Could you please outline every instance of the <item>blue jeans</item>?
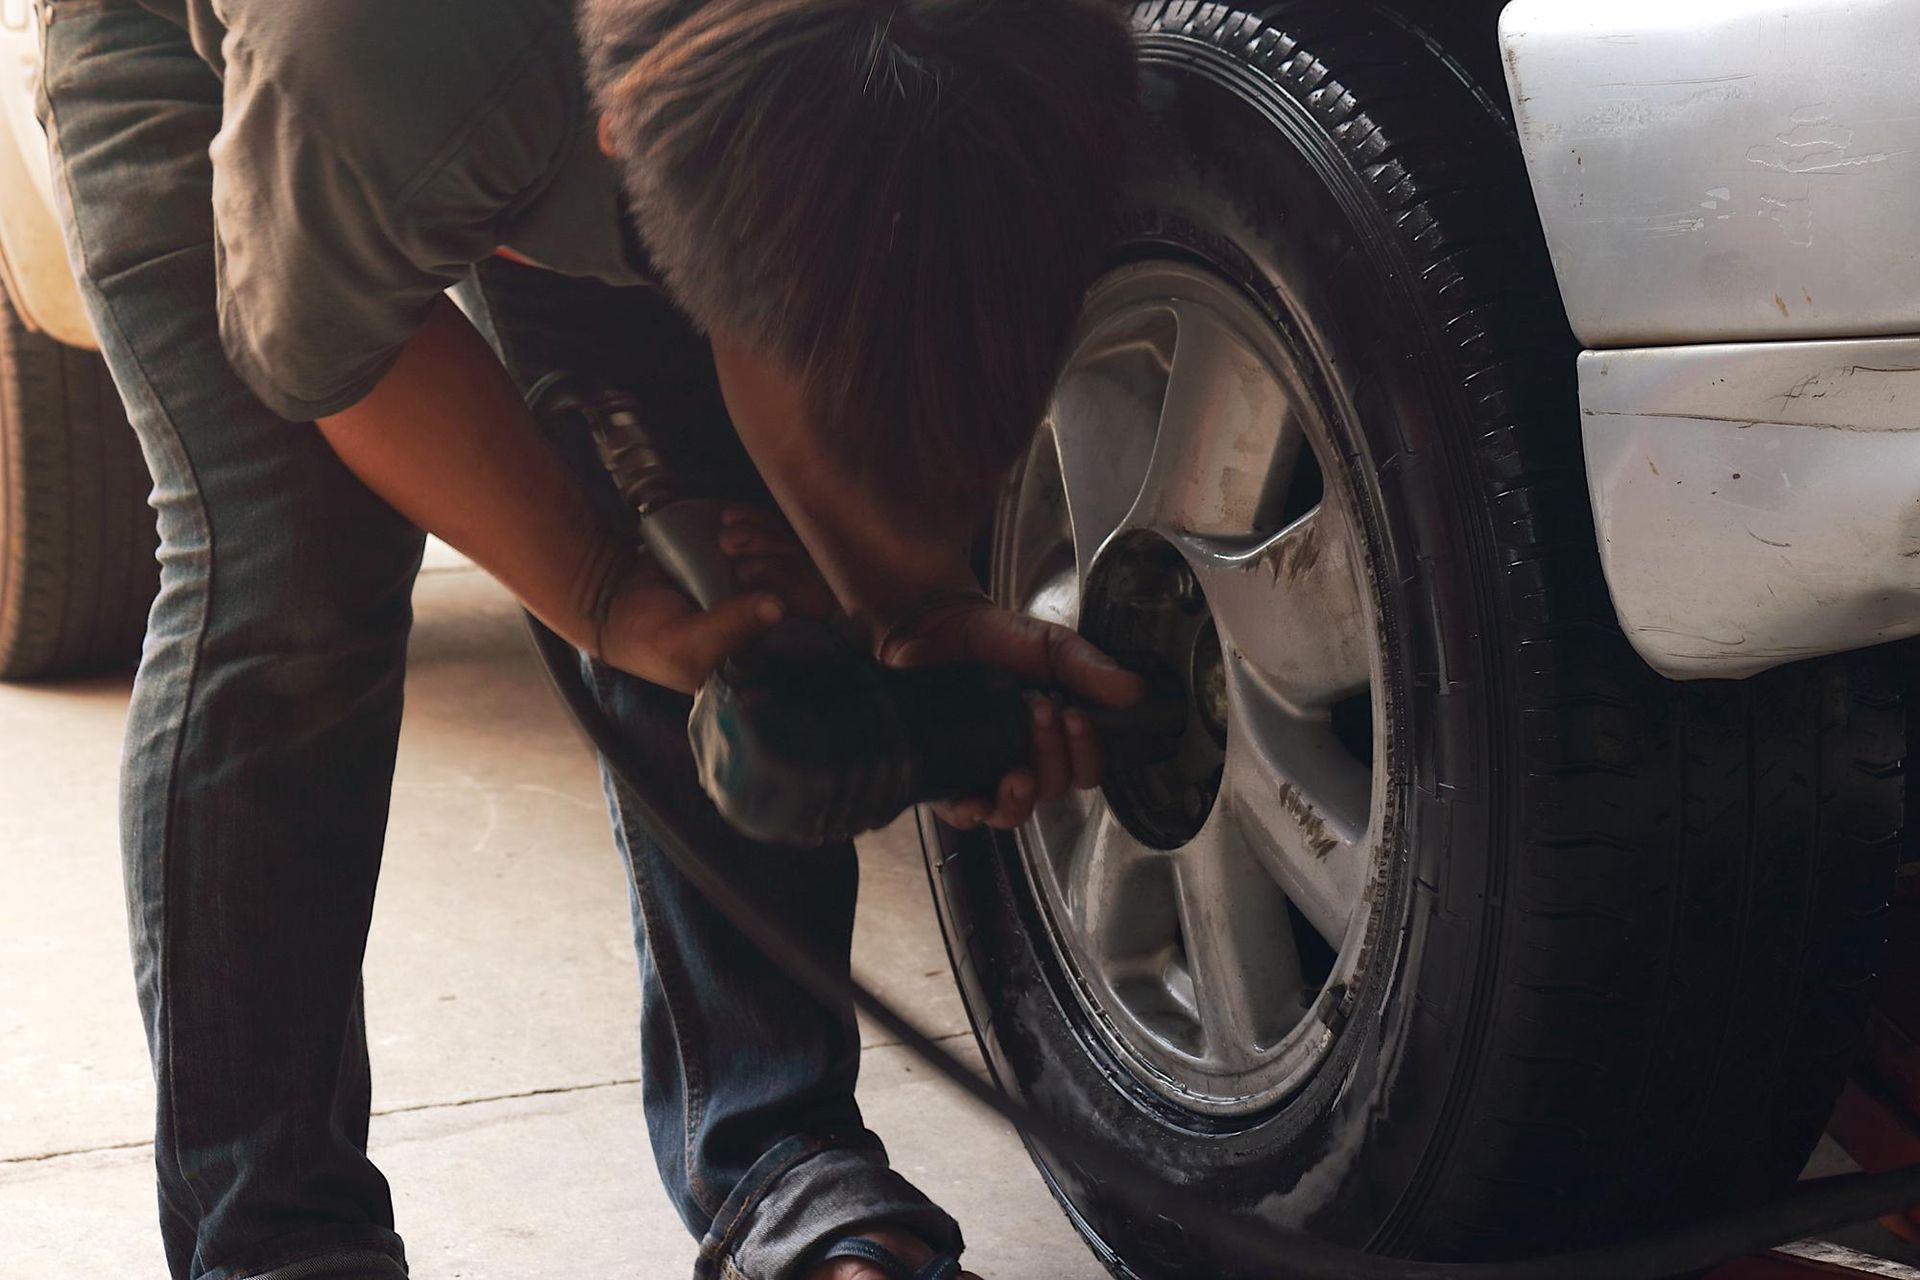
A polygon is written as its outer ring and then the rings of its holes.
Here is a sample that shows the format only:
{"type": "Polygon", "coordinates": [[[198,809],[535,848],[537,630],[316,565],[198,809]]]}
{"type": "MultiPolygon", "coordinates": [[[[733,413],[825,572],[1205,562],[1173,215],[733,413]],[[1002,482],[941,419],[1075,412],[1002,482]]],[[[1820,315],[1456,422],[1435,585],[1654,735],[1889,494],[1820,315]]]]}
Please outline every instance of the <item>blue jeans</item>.
{"type": "MultiPolygon", "coordinates": [[[[124,0],[47,0],[43,104],[70,249],[103,348],[154,476],[163,577],[133,695],[124,765],[123,838],[131,943],[157,1087],[156,1165],[166,1258],[178,1280],[365,1280],[406,1274],[387,1184],[366,1153],[370,1086],[359,977],[388,809],[421,533],[354,480],[312,427],[275,418],[230,371],[217,334],[208,147],[221,122],[221,86],[178,27],[124,0]]],[[[961,1243],[954,1223],[889,1167],[852,1098],[860,1049],[850,1009],[820,1005],[771,967],[677,875],[609,786],[616,840],[627,861],[643,990],[641,1034],[645,1108],[657,1162],[671,1198],[702,1245],[697,1277],[786,1280],[818,1246],[864,1223],[895,1222],[950,1250],[961,1243]]],[[[655,298],[501,269],[482,272],[482,293],[505,359],[523,380],[561,362],[631,379],[657,372],[666,396],[710,396],[710,369],[655,298]]],[[[700,850],[844,966],[858,872],[850,847],[805,853],[756,846],[733,834],[701,800],[700,850]]],[[[667,788],[693,788],[682,697],[605,670],[593,671],[600,697],[667,788]]]]}

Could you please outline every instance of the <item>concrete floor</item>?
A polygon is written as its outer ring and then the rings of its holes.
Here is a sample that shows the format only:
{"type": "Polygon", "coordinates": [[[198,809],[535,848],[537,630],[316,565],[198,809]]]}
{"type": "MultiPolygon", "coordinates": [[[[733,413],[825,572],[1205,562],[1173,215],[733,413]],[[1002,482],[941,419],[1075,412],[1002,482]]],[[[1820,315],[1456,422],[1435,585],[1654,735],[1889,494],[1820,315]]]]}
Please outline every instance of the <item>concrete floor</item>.
{"type": "MultiPolygon", "coordinates": [[[[608,840],[594,769],[533,666],[510,602],[488,579],[445,552],[433,553],[418,591],[419,618],[387,858],[365,972],[375,1072],[374,1153],[392,1183],[416,1277],[669,1277],[688,1274],[694,1249],[655,1181],[637,1094],[637,994],[622,873],[608,840]]],[[[120,1277],[161,1275],[149,1169],[152,1087],[133,997],[119,887],[113,781],[129,683],[119,679],[0,691],[0,1087],[0,1279],[57,1274],[120,1277]]],[[[1011,1130],[960,1100],[902,1051],[869,1031],[861,1100],[900,1168],[956,1213],[969,1234],[969,1263],[985,1277],[1103,1278],[1037,1178],[1011,1130]]],[[[932,918],[915,838],[898,828],[866,843],[857,965],[889,996],[969,1053],[973,1048],[932,918]]]]}

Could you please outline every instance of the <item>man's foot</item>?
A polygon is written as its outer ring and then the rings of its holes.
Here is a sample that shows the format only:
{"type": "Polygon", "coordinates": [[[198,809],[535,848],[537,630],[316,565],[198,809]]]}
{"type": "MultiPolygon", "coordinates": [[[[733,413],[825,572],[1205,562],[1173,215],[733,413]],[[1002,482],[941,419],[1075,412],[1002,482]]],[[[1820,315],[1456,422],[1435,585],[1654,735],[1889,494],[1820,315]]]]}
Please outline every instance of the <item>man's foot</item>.
{"type": "MultiPolygon", "coordinates": [[[[859,1231],[859,1237],[872,1241],[895,1255],[910,1267],[918,1268],[934,1255],[932,1249],[912,1234],[898,1229],[881,1226],[859,1231]]],[[[892,1280],[887,1273],[874,1263],[859,1259],[843,1258],[822,1263],[807,1273],[806,1280],[892,1280]]],[[[962,1272],[957,1280],[981,1280],[971,1272],[962,1272]]]]}

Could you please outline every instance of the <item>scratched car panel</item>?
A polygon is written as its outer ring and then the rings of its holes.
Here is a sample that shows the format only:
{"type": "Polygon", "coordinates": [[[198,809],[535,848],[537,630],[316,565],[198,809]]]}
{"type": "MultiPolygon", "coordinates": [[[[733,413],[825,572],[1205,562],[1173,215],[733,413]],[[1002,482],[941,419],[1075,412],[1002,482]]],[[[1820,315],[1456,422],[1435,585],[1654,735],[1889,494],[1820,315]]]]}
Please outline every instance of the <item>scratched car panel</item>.
{"type": "Polygon", "coordinates": [[[1911,635],[1920,616],[1920,363],[1920,338],[1861,341],[1736,344],[1589,352],[1580,359],[1585,449],[1603,558],[1617,611],[1636,646],[1668,674],[1729,678],[1746,675],[1792,660],[1911,635]]]}
{"type": "Polygon", "coordinates": [[[1581,426],[1597,535],[1615,611],[1634,648],[1660,673],[1676,678],[1743,677],[1790,661],[1920,635],[1920,336],[1920,39],[1920,2],[1899,0],[1515,0],[1502,14],[1501,39],[1519,134],[1568,317],[1589,351],[1580,359],[1581,426]]]}
{"type": "Polygon", "coordinates": [[[1518,0],[1504,12],[1502,34],[1521,137],[1572,324],[1589,347],[1720,341],[1920,333],[1920,248],[1912,231],[1920,190],[1920,4],[1909,0],[1798,0],[1760,4],[1745,0],[1518,0]]]}

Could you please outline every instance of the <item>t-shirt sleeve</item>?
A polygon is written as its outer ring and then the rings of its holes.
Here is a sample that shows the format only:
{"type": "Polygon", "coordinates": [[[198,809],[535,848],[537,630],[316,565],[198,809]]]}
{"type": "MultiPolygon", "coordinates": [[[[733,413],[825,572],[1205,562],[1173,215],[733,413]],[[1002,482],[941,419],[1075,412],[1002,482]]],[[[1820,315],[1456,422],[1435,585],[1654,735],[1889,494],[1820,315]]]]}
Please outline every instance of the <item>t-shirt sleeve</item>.
{"type": "Polygon", "coordinates": [[[467,21],[446,23],[440,2],[401,6],[358,0],[309,5],[236,3],[223,49],[226,67],[223,127],[212,148],[219,325],[231,366],[270,409],[291,421],[308,421],[342,411],[364,398],[389,369],[444,292],[498,245],[500,227],[547,183],[583,115],[566,71],[568,24],[529,22],[525,0],[465,0],[467,21]]]}

